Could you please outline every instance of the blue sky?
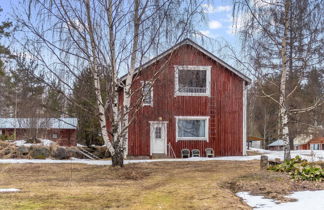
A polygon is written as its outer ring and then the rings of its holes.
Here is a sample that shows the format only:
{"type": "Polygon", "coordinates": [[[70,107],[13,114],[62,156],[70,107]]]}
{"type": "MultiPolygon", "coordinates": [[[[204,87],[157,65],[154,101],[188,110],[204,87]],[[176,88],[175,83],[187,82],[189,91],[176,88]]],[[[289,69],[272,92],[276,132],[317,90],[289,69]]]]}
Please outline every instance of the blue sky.
{"type": "MultiPolygon", "coordinates": [[[[219,39],[223,39],[234,45],[237,44],[238,38],[237,40],[237,35],[232,33],[232,27],[233,23],[232,18],[232,0],[216,0],[212,1],[206,1],[202,6],[204,10],[206,15],[207,21],[196,28],[203,34],[209,37],[213,38],[217,40],[219,39]]],[[[4,10],[0,17],[0,21],[3,21],[5,19],[10,18],[10,14],[15,7],[19,7],[20,0],[0,0],[0,7],[4,10]]]]}
{"type": "Polygon", "coordinates": [[[232,43],[237,41],[237,35],[233,33],[232,26],[233,26],[232,9],[233,9],[232,0],[216,0],[214,1],[208,1],[208,3],[202,4],[202,6],[207,18],[207,23],[199,29],[203,34],[212,38],[219,39],[224,39],[232,43]]]}
{"type": "MultiPolygon", "coordinates": [[[[202,4],[202,8],[204,12],[206,17],[206,21],[198,23],[196,29],[202,34],[211,38],[208,42],[200,41],[199,36],[195,38],[199,38],[194,41],[198,41],[202,46],[221,58],[225,61],[239,69],[239,66],[236,66],[236,63],[228,58],[229,52],[222,47],[227,43],[233,47],[238,52],[240,48],[240,42],[237,34],[233,33],[232,27],[233,25],[232,11],[233,7],[233,0],[207,0],[202,4]]],[[[0,15],[0,21],[10,18],[12,13],[15,8],[19,10],[21,7],[20,2],[23,0],[0,0],[0,7],[4,10],[0,15]]]]}

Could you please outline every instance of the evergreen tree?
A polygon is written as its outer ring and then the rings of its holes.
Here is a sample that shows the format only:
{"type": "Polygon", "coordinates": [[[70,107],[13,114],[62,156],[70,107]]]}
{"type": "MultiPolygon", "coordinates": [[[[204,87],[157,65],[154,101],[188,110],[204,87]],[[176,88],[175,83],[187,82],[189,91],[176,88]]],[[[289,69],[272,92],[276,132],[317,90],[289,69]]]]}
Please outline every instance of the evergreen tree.
{"type": "Polygon", "coordinates": [[[100,127],[97,113],[96,104],[96,98],[92,76],[91,72],[87,69],[85,69],[74,84],[73,97],[76,103],[74,103],[70,108],[70,113],[78,118],[78,129],[77,142],[88,145],[95,144],[103,144],[103,141],[99,134],[100,134],[100,127]]]}
{"type": "Polygon", "coordinates": [[[51,85],[52,88],[49,88],[46,93],[46,95],[44,101],[44,108],[46,111],[46,115],[49,117],[54,118],[52,117],[58,118],[66,114],[65,111],[65,98],[63,94],[63,90],[61,90],[61,88],[59,84],[53,82],[51,85]]]}
{"type": "MultiPolygon", "coordinates": [[[[4,75],[4,60],[2,60],[6,58],[10,58],[12,57],[9,49],[8,46],[5,46],[0,44],[0,77],[4,75]]],[[[12,27],[12,22],[8,21],[5,21],[0,24],[0,40],[2,40],[4,38],[8,38],[10,35],[9,29],[12,27]]],[[[3,11],[1,7],[0,9],[0,13],[3,11]]]]}
{"type": "Polygon", "coordinates": [[[7,80],[7,90],[6,95],[7,107],[10,107],[11,113],[8,114],[15,117],[29,118],[33,118],[43,116],[44,112],[42,106],[43,95],[45,90],[44,86],[40,78],[36,77],[35,78],[37,65],[34,61],[30,61],[25,58],[27,57],[22,55],[15,58],[16,66],[10,70],[10,79],[7,80]]]}

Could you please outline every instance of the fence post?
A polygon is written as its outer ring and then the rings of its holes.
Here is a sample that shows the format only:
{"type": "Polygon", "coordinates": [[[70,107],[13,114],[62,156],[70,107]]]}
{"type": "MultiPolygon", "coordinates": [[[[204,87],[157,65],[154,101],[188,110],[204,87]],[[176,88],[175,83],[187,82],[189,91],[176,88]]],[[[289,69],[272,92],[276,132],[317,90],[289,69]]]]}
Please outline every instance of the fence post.
{"type": "Polygon", "coordinates": [[[267,169],[269,163],[268,158],[269,157],[265,155],[261,155],[260,166],[261,169],[267,169]]]}

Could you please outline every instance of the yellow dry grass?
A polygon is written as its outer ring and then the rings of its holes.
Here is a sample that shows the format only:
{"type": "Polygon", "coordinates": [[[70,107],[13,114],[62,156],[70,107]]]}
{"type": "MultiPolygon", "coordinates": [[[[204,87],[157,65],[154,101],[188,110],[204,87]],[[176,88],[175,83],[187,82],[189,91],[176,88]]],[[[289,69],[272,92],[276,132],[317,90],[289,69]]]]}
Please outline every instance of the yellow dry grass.
{"type": "Polygon", "coordinates": [[[0,194],[0,209],[142,209],[249,209],[232,191],[224,187],[225,183],[239,177],[259,171],[257,161],[240,162],[228,161],[208,161],[204,162],[162,162],[133,164],[127,165],[123,168],[113,168],[109,166],[99,166],[76,164],[0,164],[0,188],[20,188],[22,192],[0,194]]]}

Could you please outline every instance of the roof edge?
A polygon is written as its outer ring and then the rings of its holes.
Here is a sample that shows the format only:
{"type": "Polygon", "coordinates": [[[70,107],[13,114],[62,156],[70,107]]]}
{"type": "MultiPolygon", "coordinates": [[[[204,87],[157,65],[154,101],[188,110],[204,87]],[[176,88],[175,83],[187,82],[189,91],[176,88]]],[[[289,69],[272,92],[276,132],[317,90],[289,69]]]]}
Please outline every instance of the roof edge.
{"type": "MultiPolygon", "coordinates": [[[[136,68],[135,73],[138,73],[140,69],[143,69],[149,66],[180,47],[187,44],[193,47],[222,65],[223,66],[238,76],[249,84],[250,84],[252,80],[248,77],[221,59],[216,56],[215,55],[204,48],[190,39],[188,38],[187,38],[171,47],[162,53],[151,59],[140,66],[136,68]]],[[[127,73],[120,78],[123,82],[126,79],[127,73]]]]}

